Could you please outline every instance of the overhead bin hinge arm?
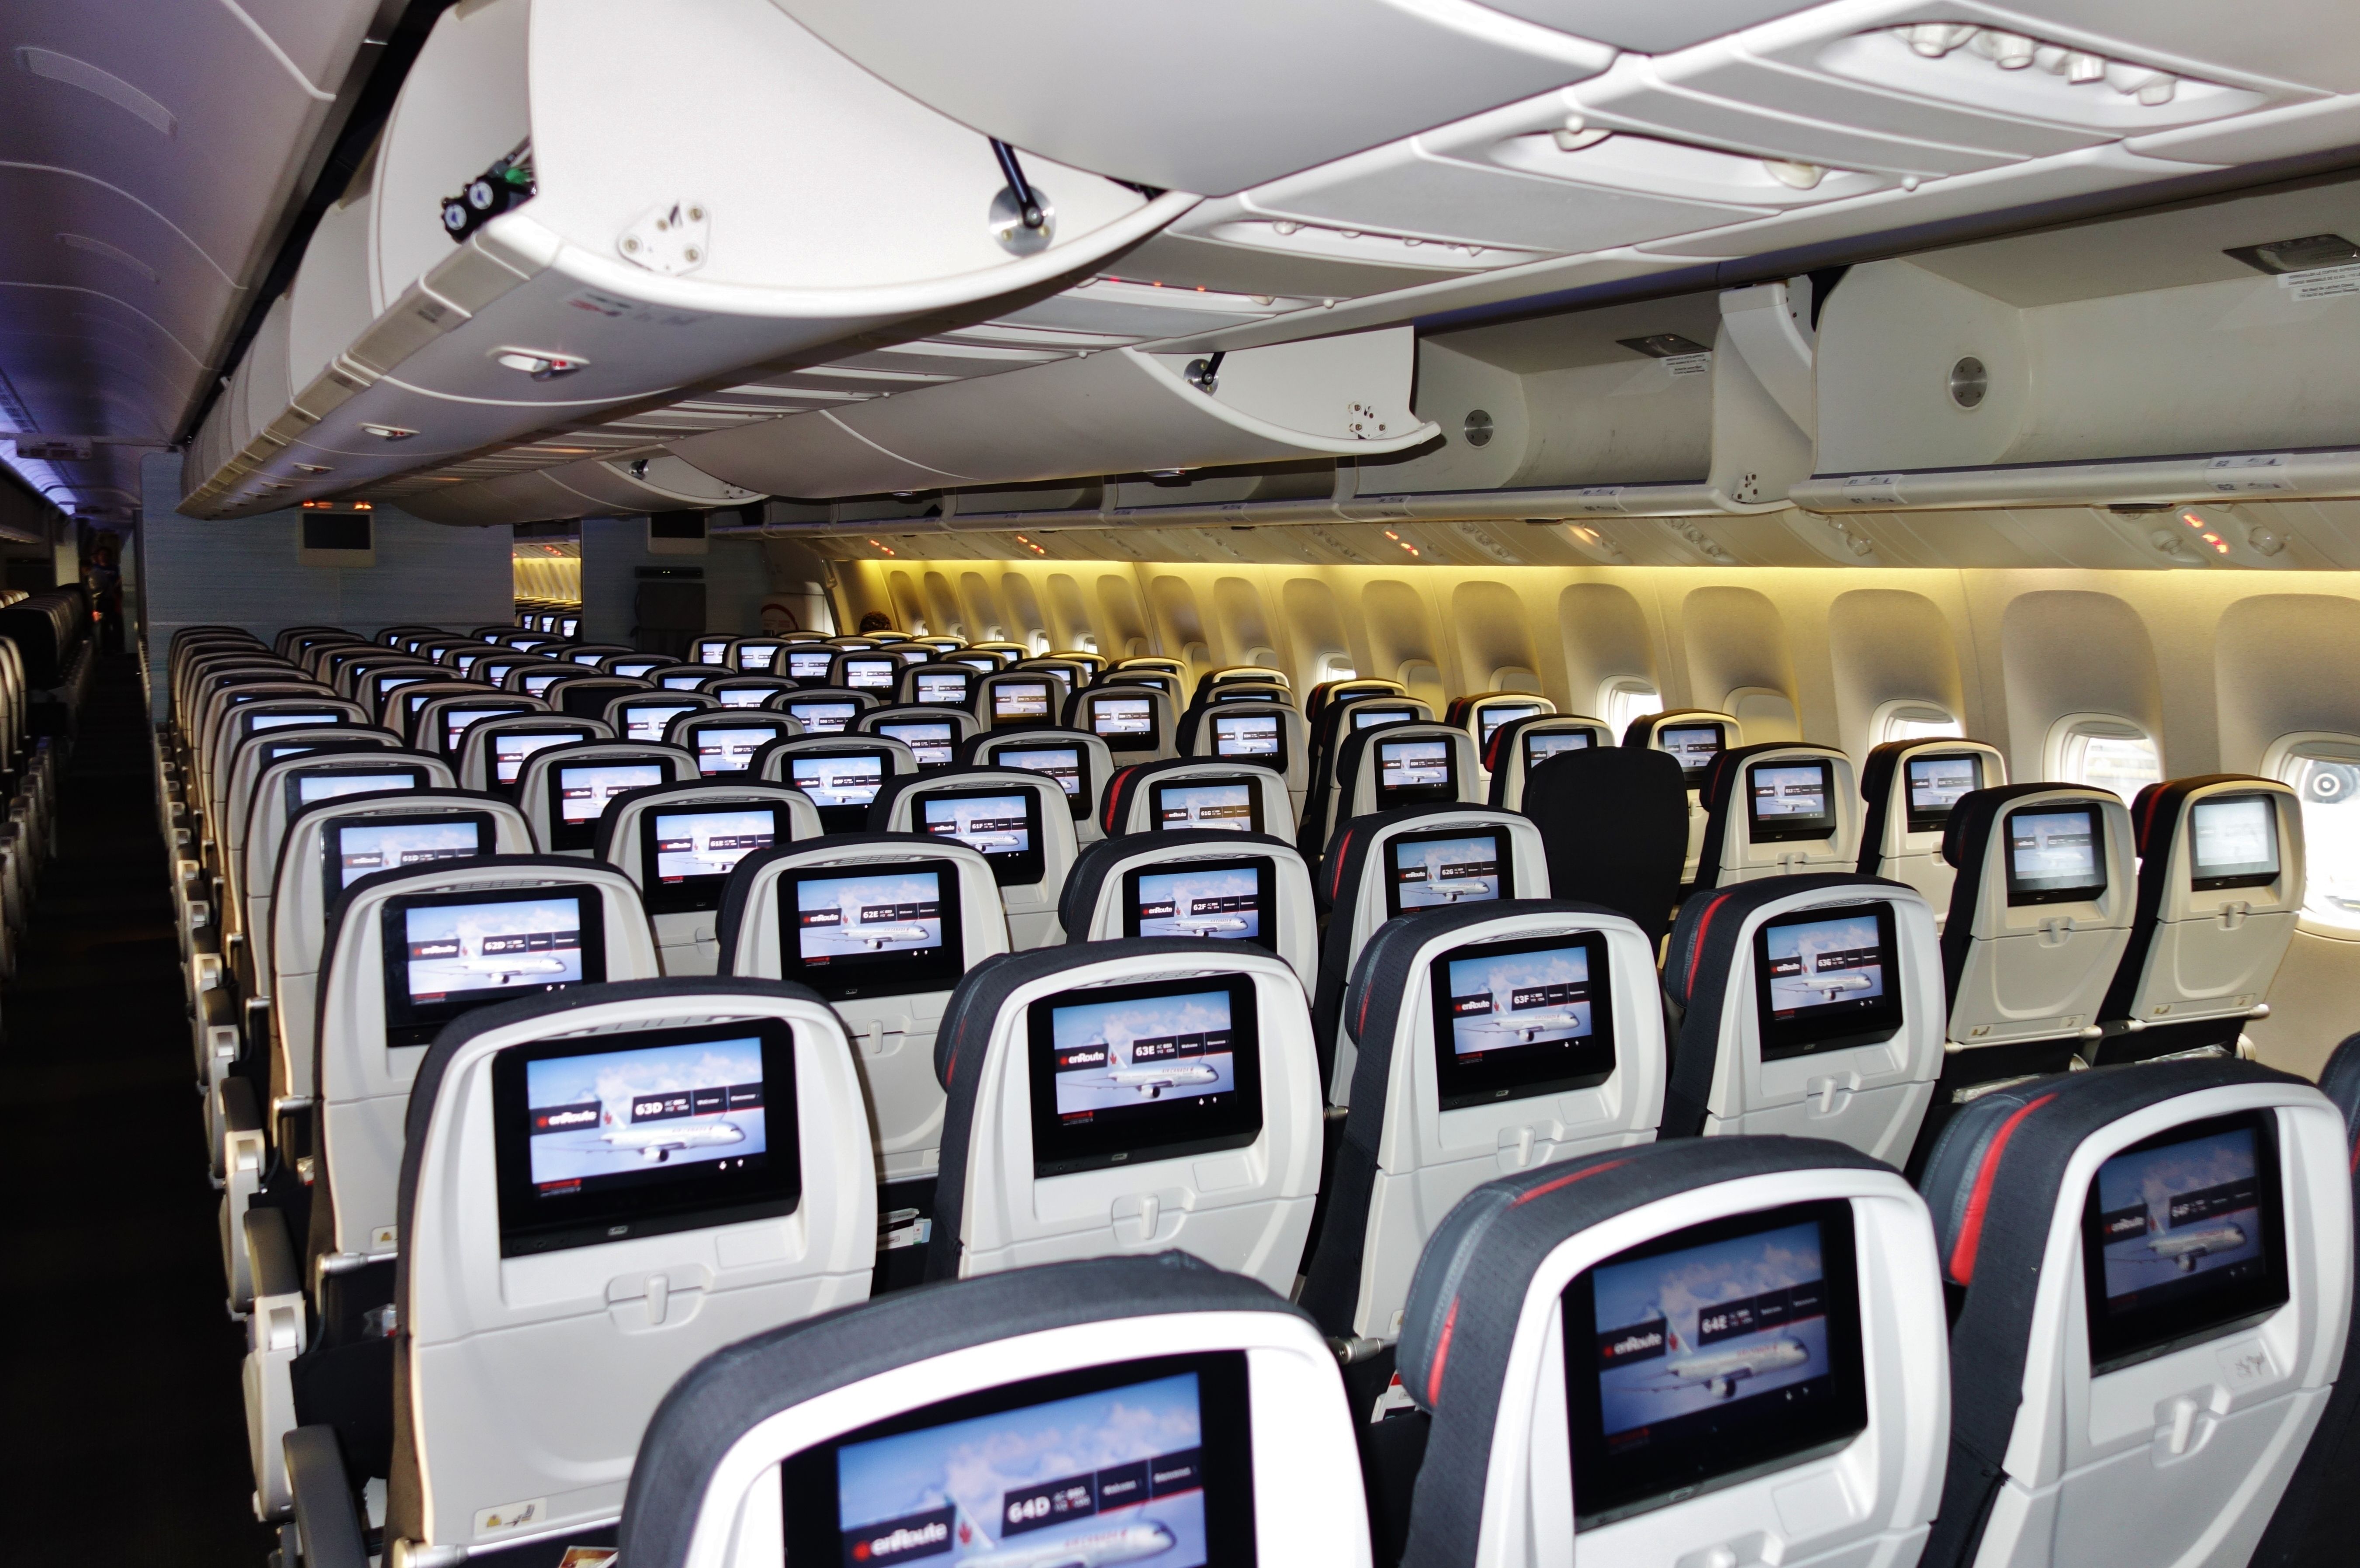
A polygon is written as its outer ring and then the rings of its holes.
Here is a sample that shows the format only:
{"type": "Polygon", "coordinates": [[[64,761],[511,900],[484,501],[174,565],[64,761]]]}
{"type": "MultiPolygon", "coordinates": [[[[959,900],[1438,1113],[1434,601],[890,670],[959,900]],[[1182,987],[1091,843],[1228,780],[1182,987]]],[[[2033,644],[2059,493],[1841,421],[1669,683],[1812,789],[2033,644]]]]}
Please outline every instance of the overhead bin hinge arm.
{"type": "Polygon", "coordinates": [[[1025,228],[1037,232],[1044,229],[1048,218],[1043,205],[1027,181],[1014,148],[1000,140],[991,137],[990,145],[1006,181],[1020,219],[1025,228]]]}

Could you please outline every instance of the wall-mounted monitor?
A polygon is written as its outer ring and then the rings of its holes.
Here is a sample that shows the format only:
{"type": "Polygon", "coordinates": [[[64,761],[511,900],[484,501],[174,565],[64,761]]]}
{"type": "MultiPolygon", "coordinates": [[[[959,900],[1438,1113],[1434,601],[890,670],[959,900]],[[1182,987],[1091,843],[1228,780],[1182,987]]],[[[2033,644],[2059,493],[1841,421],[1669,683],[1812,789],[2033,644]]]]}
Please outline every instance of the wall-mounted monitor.
{"type": "Polygon", "coordinates": [[[497,833],[492,816],[478,810],[333,820],[323,825],[322,838],[325,902],[332,906],[340,892],[364,876],[388,870],[409,870],[442,861],[472,859],[496,853],[497,833]]]}
{"type": "Polygon", "coordinates": [[[1755,843],[1809,841],[1831,838],[1838,829],[1832,764],[1824,761],[1769,761],[1745,767],[1748,837],[1755,843]]]}
{"type": "Polygon", "coordinates": [[[1786,1206],[1695,1226],[1621,1254],[1578,1275],[1560,1297],[1567,1403],[1578,1530],[1595,1528],[1837,1452],[1868,1428],[1852,1217],[1849,1203],[1840,1200],[1786,1206]]]}
{"type": "Polygon", "coordinates": [[[959,734],[951,719],[890,720],[876,724],[874,732],[909,746],[921,772],[948,767],[953,763],[959,734]]]}
{"type": "Polygon", "coordinates": [[[973,677],[966,673],[921,672],[915,677],[915,700],[918,704],[964,707],[967,704],[973,677]]]}
{"type": "Polygon", "coordinates": [[[1085,748],[1075,744],[1005,746],[989,753],[989,765],[1040,773],[1056,780],[1065,794],[1073,817],[1078,820],[1087,816],[1095,796],[1085,748]]]}
{"type": "Polygon", "coordinates": [[[948,861],[915,859],[879,864],[814,868],[781,874],[778,886],[781,977],[808,984],[832,1002],[865,997],[950,991],[966,969],[957,868],[948,861]]]}
{"type": "Polygon", "coordinates": [[[577,743],[592,738],[586,727],[550,727],[503,731],[492,737],[490,746],[494,780],[497,785],[511,792],[517,784],[525,762],[531,753],[555,746],[577,743]]]}
{"type": "Polygon", "coordinates": [[[2275,1112],[2245,1112],[2171,1128],[2103,1162],[2085,1199],[2082,1234],[2085,1298],[2092,1372],[2102,1374],[2252,1325],[2285,1304],[2289,1291],[2275,1112]]]}
{"type": "Polygon", "coordinates": [[[1201,829],[1256,833],[1264,831],[1260,782],[1251,777],[1195,777],[1153,782],[1150,786],[1150,828],[1159,831],[1201,829]]]}
{"type": "Polygon", "coordinates": [[[1524,766],[1527,774],[1549,757],[1567,751],[1591,749],[1594,738],[1591,731],[1585,729],[1557,730],[1537,729],[1522,733],[1518,738],[1522,745],[1524,766]]]}
{"type": "Polygon", "coordinates": [[[1112,752],[1153,751],[1161,746],[1160,727],[1153,697],[1122,696],[1119,689],[1110,694],[1090,695],[1082,704],[1089,731],[1105,741],[1112,752]]]}
{"type": "Polygon", "coordinates": [[[1688,787],[1694,790],[1702,783],[1704,773],[1727,744],[1725,725],[1714,722],[1701,723],[1675,722],[1658,727],[1655,732],[1657,747],[1674,756],[1680,764],[1688,787]]]}
{"type": "Polygon", "coordinates": [[[2196,801],[2190,810],[2191,890],[2202,892],[2263,886],[2277,881],[2281,872],[2275,803],[2267,794],[2215,795],[2196,801]]]}
{"type": "Polygon", "coordinates": [[[1000,886],[1039,883],[1046,873],[1040,792],[1027,788],[980,786],[971,789],[948,789],[921,794],[914,804],[914,828],[923,832],[954,839],[984,855],[1000,886]]]}
{"type": "Polygon", "coordinates": [[[1757,1016],[1763,1059],[1775,1060],[1890,1040],[1904,1024],[1893,905],[1881,901],[1802,910],[1764,921],[1753,936],[1757,1016]]]}
{"type": "Polygon", "coordinates": [[[671,782],[669,765],[661,759],[619,757],[578,762],[561,762],[549,770],[551,850],[591,848],[595,845],[596,824],[613,798],[629,791],[671,782]]]}
{"type": "Polygon", "coordinates": [[[890,755],[883,748],[846,747],[840,750],[790,753],[786,759],[785,783],[811,797],[819,813],[824,830],[831,833],[860,831],[867,824],[869,809],[891,770],[890,755]]]}
{"type": "Polygon", "coordinates": [[[2013,906],[2095,900],[2103,896],[2108,885],[2102,813],[2096,805],[2028,806],[2007,814],[2005,822],[2007,903],[2013,906]]]}
{"type": "Polygon", "coordinates": [[[1137,1563],[1142,1568],[1205,1568],[1253,1563],[1255,1549],[1247,1356],[1240,1351],[1123,1362],[1014,1384],[943,1402],[794,1454],[780,1469],[787,1561],[796,1563],[888,1564],[911,1562],[1026,1564],[1038,1568],[1137,1563]]]}
{"type": "Polygon", "coordinates": [[[792,832],[786,806],[774,802],[727,802],[706,805],[682,804],[643,810],[639,816],[643,903],[650,915],[717,910],[727,878],[747,855],[791,841],[792,832]]]}
{"type": "Polygon", "coordinates": [[[1042,1178],[1246,1146],[1259,1135],[1262,1124],[1257,1002],[1251,977],[1234,974],[1071,990],[1032,1002],[1028,1012],[1034,1174],[1042,1178]]]}
{"type": "Polygon", "coordinates": [[[427,1046],[444,1022],[475,1006],[606,980],[602,894],[593,886],[570,886],[399,895],[384,902],[381,927],[388,1046],[427,1046]]]}
{"type": "Polygon", "coordinates": [[[995,728],[1047,726],[1055,722],[1052,711],[1057,690],[1049,677],[1000,680],[989,686],[990,719],[995,728]]]}
{"type": "Polygon", "coordinates": [[[1594,1086],[1611,1078],[1616,1064],[1607,944],[1603,935],[1592,932],[1472,944],[1450,949],[1432,960],[1429,971],[1435,1061],[1441,1108],[1447,1111],[1594,1086]]]}
{"type": "Polygon", "coordinates": [[[1284,716],[1274,713],[1215,714],[1210,715],[1215,756],[1250,761],[1284,774],[1289,765],[1284,716]]]}
{"type": "Polygon", "coordinates": [[[719,773],[745,772],[761,747],[787,737],[784,726],[777,723],[705,724],[694,729],[693,739],[701,773],[709,776],[719,773]]]}
{"type": "Polygon", "coordinates": [[[1498,729],[1506,723],[1518,719],[1541,716],[1544,710],[1538,703],[1502,703],[1486,705],[1478,710],[1478,750],[1487,747],[1498,729]]]}
{"type": "Polygon", "coordinates": [[[1415,804],[1452,802],[1459,798],[1458,761],[1454,745],[1447,737],[1432,735],[1397,740],[1378,738],[1369,743],[1376,757],[1375,807],[1381,811],[1415,804]]]}
{"type": "Polygon", "coordinates": [[[1983,757],[1976,752],[1919,754],[1906,759],[1905,773],[1907,828],[1911,833],[1941,832],[1960,798],[1983,787],[1983,757]]]}
{"type": "Polygon", "coordinates": [[[784,705],[784,711],[802,725],[806,734],[828,734],[843,732],[860,711],[860,704],[850,700],[834,699],[816,699],[808,701],[792,701],[784,705]]]}
{"type": "Polygon", "coordinates": [[[1234,859],[1136,866],[1123,872],[1121,897],[1125,936],[1137,938],[1189,938],[1241,941],[1276,951],[1275,864],[1267,855],[1234,859]]]}
{"type": "Polygon", "coordinates": [[[683,715],[701,711],[701,704],[651,701],[626,703],[618,710],[624,740],[661,744],[672,720],[683,715]]]}
{"type": "Polygon", "coordinates": [[[891,691],[897,683],[901,662],[889,654],[879,654],[874,656],[847,658],[844,662],[844,686],[857,690],[891,691]]]}
{"type": "Polygon", "coordinates": [[[425,769],[420,765],[401,763],[375,763],[360,761],[352,763],[298,773],[285,780],[286,811],[290,818],[304,806],[326,799],[387,791],[413,790],[428,787],[425,769]]]}
{"type": "Polygon", "coordinates": [[[1501,828],[1440,829],[1400,834],[1386,842],[1384,877],[1387,918],[1417,910],[1497,900],[1510,895],[1513,876],[1513,850],[1507,828],[1501,828]]]}

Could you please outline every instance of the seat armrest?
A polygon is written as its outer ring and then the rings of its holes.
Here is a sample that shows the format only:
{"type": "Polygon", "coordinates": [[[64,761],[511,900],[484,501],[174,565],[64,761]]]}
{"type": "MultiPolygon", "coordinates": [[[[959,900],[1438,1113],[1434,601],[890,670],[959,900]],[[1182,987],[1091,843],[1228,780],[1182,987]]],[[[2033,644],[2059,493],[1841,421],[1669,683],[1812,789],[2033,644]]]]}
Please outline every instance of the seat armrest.
{"type": "Polygon", "coordinates": [[[296,1297],[302,1291],[301,1272],[283,1209],[250,1206],[243,1215],[245,1237],[256,1299],[296,1297]]]}
{"type": "Polygon", "coordinates": [[[263,1130],[264,1123],[258,1101],[251,1083],[243,1078],[234,1077],[224,1080],[222,1086],[223,1113],[224,1131],[230,1134],[258,1134],[263,1130]]]}
{"type": "Polygon", "coordinates": [[[282,1448],[306,1568],[370,1568],[360,1518],[333,1428],[325,1424],[298,1427],[284,1435],[282,1448]]]}

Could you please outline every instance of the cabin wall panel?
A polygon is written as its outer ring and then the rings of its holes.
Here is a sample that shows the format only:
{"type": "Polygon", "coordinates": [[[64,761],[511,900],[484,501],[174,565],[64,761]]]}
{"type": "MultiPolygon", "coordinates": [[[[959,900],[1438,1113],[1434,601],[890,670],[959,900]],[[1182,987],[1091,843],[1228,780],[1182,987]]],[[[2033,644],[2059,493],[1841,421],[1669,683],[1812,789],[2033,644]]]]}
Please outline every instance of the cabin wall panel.
{"type": "Polygon", "coordinates": [[[2310,593],[2283,593],[2244,598],[2228,605],[2221,616],[2215,641],[2216,685],[2220,694],[2221,765],[2228,771],[2249,772],[2258,768],[2268,744],[2283,736],[2302,731],[2328,731],[2360,736],[2360,599],[2310,593]]]}
{"type": "Polygon", "coordinates": [[[1968,724],[1970,719],[1954,624],[1939,605],[1920,592],[1879,588],[1840,593],[1830,607],[1827,621],[1828,662],[1836,695],[1838,745],[1855,757],[1863,757],[1878,741],[1872,726],[1877,707],[1887,702],[1916,699],[1938,706],[1968,724]]]}
{"type": "Polygon", "coordinates": [[[1673,706],[1666,673],[1667,645],[1655,585],[1636,577],[1635,588],[1607,581],[1578,581],[1563,588],[1557,597],[1557,638],[1565,695],[1559,700],[1566,711],[1602,718],[1601,695],[1608,682],[1619,678],[1641,679],[1665,696],[1666,706],[1673,706]]]}

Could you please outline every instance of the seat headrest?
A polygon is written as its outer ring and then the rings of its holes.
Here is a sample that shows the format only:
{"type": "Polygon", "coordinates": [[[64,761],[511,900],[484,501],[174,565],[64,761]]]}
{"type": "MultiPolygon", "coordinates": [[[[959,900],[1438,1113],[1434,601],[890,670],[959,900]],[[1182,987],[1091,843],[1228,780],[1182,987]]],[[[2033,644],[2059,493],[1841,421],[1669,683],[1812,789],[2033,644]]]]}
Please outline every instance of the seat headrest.
{"type": "MultiPolygon", "coordinates": [[[[1979,869],[1990,838],[2003,812],[2011,802],[2036,794],[2074,789],[2081,786],[2053,783],[2019,783],[1972,792],[1958,800],[1945,824],[1941,850],[1943,860],[1957,871],[1971,873],[1979,869]]],[[[1961,877],[1961,886],[1974,880],[1971,874],[1961,877]]]]}
{"type": "Polygon", "coordinates": [[[1199,858],[1207,850],[1238,857],[1256,852],[1295,854],[1294,845],[1268,834],[1243,834],[1217,829],[1178,829],[1149,835],[1130,835],[1102,839],[1081,849],[1058,899],[1058,920],[1069,944],[1083,942],[1106,881],[1119,864],[1150,855],[1170,858],[1199,858]]]}
{"type": "Polygon", "coordinates": [[[869,849],[898,849],[906,850],[912,858],[926,857],[941,858],[946,842],[956,849],[965,848],[941,836],[912,832],[866,832],[825,835],[820,839],[803,840],[749,853],[738,861],[725,887],[716,923],[716,949],[725,972],[733,960],[750,894],[761,869],[789,857],[822,851],[849,853],[869,849]]]}
{"type": "Polygon", "coordinates": [[[1510,822],[1521,814],[1474,803],[1427,802],[1342,819],[1334,828],[1314,877],[1315,898],[1323,914],[1349,905],[1358,891],[1372,847],[1384,838],[1387,829],[1433,817],[1454,816],[1479,821],[1510,822]]]}
{"type": "Polygon", "coordinates": [[[2335,1104],[2354,1135],[2355,1149],[2354,1167],[2356,1183],[2360,1183],[2360,1033],[2346,1036],[2333,1051],[2319,1078],[2319,1087],[2335,1104]]]}
{"type": "Polygon", "coordinates": [[[1724,982],[1735,959],[1736,935],[1751,914],[1770,903],[1821,892],[1858,888],[1865,898],[1891,893],[1916,899],[1916,891],[1904,883],[1848,872],[1781,876],[1693,894],[1680,905],[1663,971],[1666,993],[1683,1009],[1691,1007],[1699,994],[1724,982]]]}
{"type": "Polygon", "coordinates": [[[1552,895],[1615,908],[1659,941],[1670,923],[1687,853],[1688,805],[1681,766],[1669,753],[1629,744],[1622,747],[1577,750],[1549,757],[1526,778],[1522,809],[1538,827],[1546,849],[1552,895]]]}
{"type": "MultiPolygon", "coordinates": [[[[873,833],[886,832],[895,802],[907,792],[958,785],[969,780],[1006,784],[1010,788],[1025,787],[1054,792],[1063,816],[1064,796],[1062,787],[1045,775],[1000,766],[957,763],[926,773],[887,775],[869,806],[869,828],[873,833]]],[[[940,709],[949,715],[956,710],[940,709]]]]}
{"type": "Polygon", "coordinates": [[[1418,1475],[1404,1563],[1471,1563],[1477,1561],[1494,1427],[1515,1336],[1532,1279],[1548,1255],[1566,1239],[1621,1214],[1673,1195],[1756,1176],[1827,1169],[1890,1171],[1884,1164],[1843,1146],[1818,1139],[1759,1136],[1651,1144],[1546,1165],[1483,1185],[1452,1209],[1428,1241],[1413,1277],[1397,1350],[1397,1365],[1404,1390],[1433,1418],[1426,1462],[1418,1475]]]}
{"type": "Polygon", "coordinates": [[[1212,773],[1258,769],[1284,784],[1284,775],[1249,759],[1186,756],[1126,765],[1116,770],[1101,795],[1098,816],[1100,829],[1109,839],[1123,836],[1122,823],[1126,822],[1142,792],[1158,779],[1185,772],[1212,773]]]}
{"type": "Polygon", "coordinates": [[[630,1476],[617,1537],[622,1559],[639,1568],[684,1568],[708,1490],[734,1444],[762,1423],[797,1406],[901,1367],[1006,1340],[1084,1325],[1193,1313],[1269,1312],[1307,1321],[1305,1314],[1251,1279],[1220,1270],[1176,1250],[1147,1256],[1105,1257],[1057,1263],[920,1287],[755,1335],[706,1357],[676,1383],[651,1417],[630,1476]]]}

